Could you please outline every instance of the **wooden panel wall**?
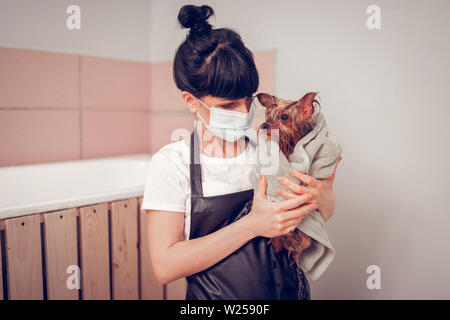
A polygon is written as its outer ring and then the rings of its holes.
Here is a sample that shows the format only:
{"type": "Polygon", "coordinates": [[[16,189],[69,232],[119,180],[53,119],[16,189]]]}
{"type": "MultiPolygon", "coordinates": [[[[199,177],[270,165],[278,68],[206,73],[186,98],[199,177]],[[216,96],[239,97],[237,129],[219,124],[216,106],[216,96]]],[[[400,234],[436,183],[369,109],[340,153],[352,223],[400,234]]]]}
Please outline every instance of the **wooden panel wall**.
{"type": "Polygon", "coordinates": [[[138,262],[138,221],[137,198],[120,201],[112,202],[110,215],[111,223],[110,229],[111,243],[112,279],[112,298],[115,300],[139,299],[138,262]]]}
{"type": "Polygon", "coordinates": [[[66,282],[72,273],[68,274],[67,270],[69,266],[78,266],[77,241],[77,209],[71,209],[44,214],[45,246],[46,269],[47,289],[47,298],[50,300],[78,300],[79,294],[78,288],[72,289],[68,287],[66,282]]]}
{"type": "Polygon", "coordinates": [[[106,203],[79,208],[80,246],[80,263],[82,278],[82,300],[108,300],[111,298],[110,291],[110,261],[109,238],[108,204],[106,203]]]}
{"type": "MultiPolygon", "coordinates": [[[[146,300],[185,299],[186,281],[183,277],[164,286],[157,281],[152,268],[148,243],[148,221],[145,211],[141,211],[142,197],[83,207],[0,220],[0,230],[4,230],[6,288],[2,288],[2,275],[0,271],[0,300],[4,299],[2,290],[7,290],[8,299],[21,299],[25,300],[38,299],[56,299],[60,300],[73,299],[93,300],[98,299],[105,300],[142,299],[146,300]],[[72,273],[75,268],[77,273],[72,273]]],[[[0,257],[0,270],[2,270],[2,261],[0,257]]]]}

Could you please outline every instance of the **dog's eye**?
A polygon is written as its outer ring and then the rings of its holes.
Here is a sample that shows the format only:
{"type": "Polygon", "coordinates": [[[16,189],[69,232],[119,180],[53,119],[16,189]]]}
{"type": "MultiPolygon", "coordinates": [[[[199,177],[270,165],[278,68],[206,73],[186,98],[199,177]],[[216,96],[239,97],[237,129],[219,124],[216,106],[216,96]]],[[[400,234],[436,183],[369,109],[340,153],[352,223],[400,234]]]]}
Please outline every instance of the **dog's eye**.
{"type": "Polygon", "coordinates": [[[268,124],[267,123],[263,123],[261,126],[262,129],[268,129],[268,124]]]}
{"type": "Polygon", "coordinates": [[[281,118],[282,121],[287,121],[289,118],[287,114],[282,114],[280,118],[281,118]]]}

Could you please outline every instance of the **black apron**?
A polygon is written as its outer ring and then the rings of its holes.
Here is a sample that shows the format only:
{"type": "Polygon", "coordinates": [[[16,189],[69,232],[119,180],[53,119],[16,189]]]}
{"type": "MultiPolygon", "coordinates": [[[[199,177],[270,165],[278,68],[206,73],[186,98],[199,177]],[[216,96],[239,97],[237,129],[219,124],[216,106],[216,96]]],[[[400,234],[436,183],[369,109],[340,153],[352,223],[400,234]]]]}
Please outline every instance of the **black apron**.
{"type": "MultiPolygon", "coordinates": [[[[186,300],[310,300],[308,281],[300,269],[298,274],[296,265],[288,258],[286,249],[275,254],[272,245],[267,245],[268,237],[256,237],[249,241],[237,250],[212,266],[202,271],[186,277],[187,285],[186,300]]],[[[252,189],[221,195],[204,197],[202,189],[201,167],[199,159],[199,147],[197,130],[194,126],[194,131],[191,136],[190,147],[191,220],[190,225],[190,239],[201,237],[214,232],[232,223],[249,213],[252,205],[254,190],[252,189]]]]}

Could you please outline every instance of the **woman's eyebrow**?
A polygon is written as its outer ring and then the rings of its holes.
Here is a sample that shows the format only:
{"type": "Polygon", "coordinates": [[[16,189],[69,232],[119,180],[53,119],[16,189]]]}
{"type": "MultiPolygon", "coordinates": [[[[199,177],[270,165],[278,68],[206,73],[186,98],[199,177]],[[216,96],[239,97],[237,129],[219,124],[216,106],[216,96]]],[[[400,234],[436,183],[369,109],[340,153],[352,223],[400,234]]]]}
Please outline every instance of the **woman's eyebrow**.
{"type": "Polygon", "coordinates": [[[217,106],[224,107],[230,107],[234,105],[239,104],[239,101],[231,101],[233,102],[229,102],[222,104],[217,104],[217,106]]]}
{"type": "Polygon", "coordinates": [[[237,101],[233,101],[235,102],[230,102],[222,104],[218,104],[218,106],[225,107],[230,107],[238,103],[237,101]]]}

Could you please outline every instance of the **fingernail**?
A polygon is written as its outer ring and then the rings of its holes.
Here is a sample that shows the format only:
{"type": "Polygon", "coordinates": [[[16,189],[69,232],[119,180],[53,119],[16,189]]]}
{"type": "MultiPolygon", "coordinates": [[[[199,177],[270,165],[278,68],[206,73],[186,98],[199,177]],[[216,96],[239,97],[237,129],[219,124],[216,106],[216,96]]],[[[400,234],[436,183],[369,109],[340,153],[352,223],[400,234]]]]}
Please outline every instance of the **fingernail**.
{"type": "Polygon", "coordinates": [[[280,176],[279,178],[278,176],[278,180],[282,182],[286,182],[285,181],[286,178],[284,176],[280,176]]]}

